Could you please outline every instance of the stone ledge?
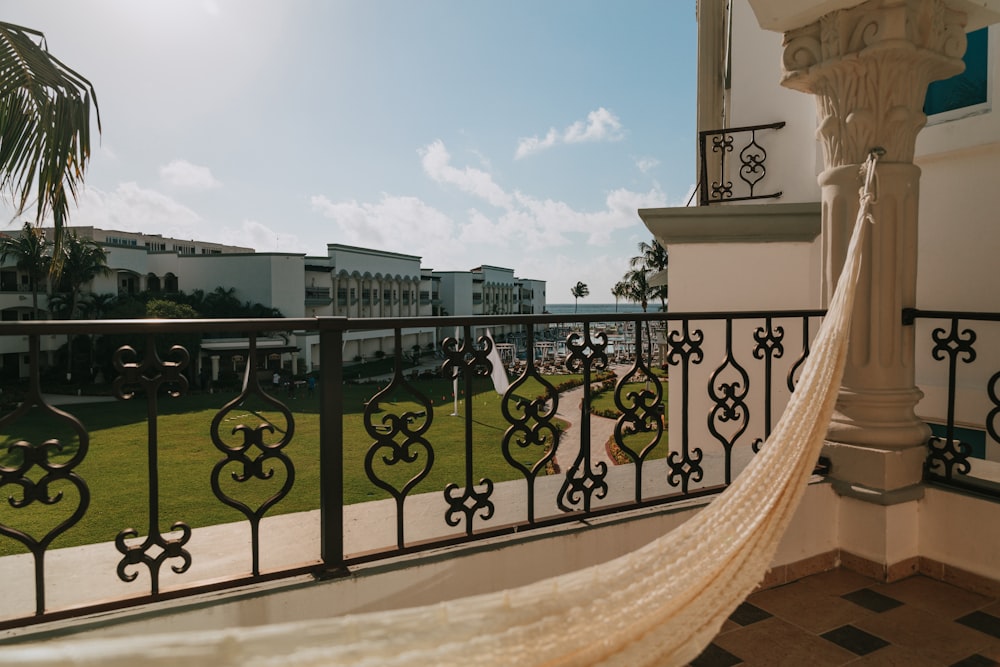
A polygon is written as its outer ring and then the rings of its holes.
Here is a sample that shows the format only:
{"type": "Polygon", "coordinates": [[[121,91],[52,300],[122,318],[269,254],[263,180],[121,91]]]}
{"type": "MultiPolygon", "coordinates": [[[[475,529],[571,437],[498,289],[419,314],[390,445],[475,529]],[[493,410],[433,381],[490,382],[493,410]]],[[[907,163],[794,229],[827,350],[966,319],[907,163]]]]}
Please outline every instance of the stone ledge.
{"type": "Polygon", "coordinates": [[[715,205],[692,207],[641,209],[637,212],[649,230],[661,244],[698,243],[810,243],[816,239],[821,230],[821,206],[819,202],[801,203],[727,205],[715,205]]]}

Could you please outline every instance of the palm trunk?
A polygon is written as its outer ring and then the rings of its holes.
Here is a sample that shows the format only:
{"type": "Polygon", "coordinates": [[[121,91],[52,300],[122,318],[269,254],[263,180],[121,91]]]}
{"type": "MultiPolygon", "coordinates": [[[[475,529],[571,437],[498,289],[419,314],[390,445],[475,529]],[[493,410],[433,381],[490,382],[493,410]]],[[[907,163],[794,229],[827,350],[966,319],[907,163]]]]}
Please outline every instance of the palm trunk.
{"type": "MultiPolygon", "coordinates": [[[[66,372],[67,381],[71,381],[73,373],[73,339],[74,335],[70,333],[67,338],[67,374],[66,372]]],[[[78,298],[78,294],[77,291],[73,291],[68,315],[68,319],[72,319],[75,312],[78,298]]]]}

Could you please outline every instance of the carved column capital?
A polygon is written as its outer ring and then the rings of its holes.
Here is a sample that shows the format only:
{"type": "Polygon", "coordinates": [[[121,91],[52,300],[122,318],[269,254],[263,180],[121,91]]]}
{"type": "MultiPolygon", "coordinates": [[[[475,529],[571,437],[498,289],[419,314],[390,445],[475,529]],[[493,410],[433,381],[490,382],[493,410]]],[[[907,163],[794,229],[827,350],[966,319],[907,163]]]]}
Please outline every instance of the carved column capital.
{"type": "Polygon", "coordinates": [[[817,95],[818,135],[823,144],[827,168],[862,163],[873,146],[885,148],[887,162],[912,162],[916,136],[927,120],[922,110],[928,83],[960,73],[964,66],[961,59],[966,47],[965,14],[950,8],[944,0],[871,0],[853,8],[832,12],[813,24],[784,33],[782,85],[817,95]]]}

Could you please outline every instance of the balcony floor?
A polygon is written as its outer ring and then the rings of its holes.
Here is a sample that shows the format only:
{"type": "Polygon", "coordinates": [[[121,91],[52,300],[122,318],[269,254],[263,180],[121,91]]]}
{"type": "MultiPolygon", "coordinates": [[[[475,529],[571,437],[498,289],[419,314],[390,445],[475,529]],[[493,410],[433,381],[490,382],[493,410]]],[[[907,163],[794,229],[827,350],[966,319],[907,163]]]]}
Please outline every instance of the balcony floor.
{"type": "Polygon", "coordinates": [[[1000,600],[977,594],[918,574],[888,585],[842,568],[755,593],[727,620],[717,638],[700,657],[691,663],[692,667],[766,666],[771,667],[829,666],[982,667],[1000,665],[1000,600]]]}

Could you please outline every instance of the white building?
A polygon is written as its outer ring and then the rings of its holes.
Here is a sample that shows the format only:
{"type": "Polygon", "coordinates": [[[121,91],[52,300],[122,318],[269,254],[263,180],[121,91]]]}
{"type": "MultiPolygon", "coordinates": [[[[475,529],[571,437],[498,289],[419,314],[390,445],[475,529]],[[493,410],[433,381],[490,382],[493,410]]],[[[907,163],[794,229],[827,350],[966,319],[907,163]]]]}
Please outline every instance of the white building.
{"type": "MultiPolygon", "coordinates": [[[[328,243],[326,256],[307,256],[295,253],[256,253],[250,248],[89,227],[71,227],[80,238],[99,242],[107,253],[110,275],[96,277],[86,290],[95,294],[133,295],[142,292],[165,293],[234,288],[235,299],[277,309],[284,317],[412,318],[493,313],[541,312],[544,308],[544,281],[517,280],[512,269],[487,266],[464,272],[437,272],[422,267],[418,256],[328,243]]],[[[259,345],[276,348],[269,364],[306,372],[320,365],[318,336],[293,333],[294,339],[259,341],[259,345]]],[[[16,269],[12,258],[0,270],[0,312],[4,320],[30,319],[33,313],[26,275],[16,269]]],[[[344,358],[362,360],[393,353],[394,344],[392,329],[359,329],[345,333],[344,358]]],[[[438,328],[424,324],[404,329],[402,344],[408,354],[416,345],[426,352],[433,351],[440,341],[438,328]]],[[[25,371],[22,348],[8,339],[1,350],[4,377],[19,378],[25,371]]],[[[247,341],[228,339],[224,341],[206,341],[205,355],[215,355],[214,372],[228,364],[218,356],[246,349],[247,341]]],[[[64,342],[52,339],[44,351],[51,355],[64,342]]],[[[49,303],[42,289],[38,305],[43,312],[49,303]]]]}

